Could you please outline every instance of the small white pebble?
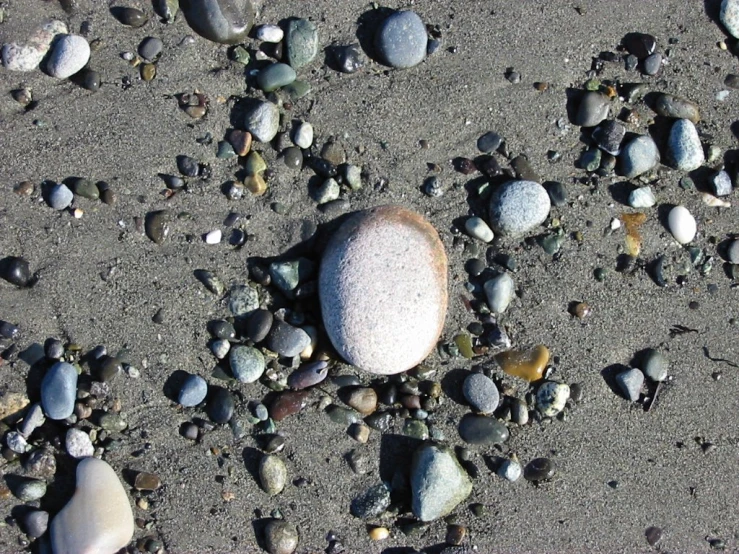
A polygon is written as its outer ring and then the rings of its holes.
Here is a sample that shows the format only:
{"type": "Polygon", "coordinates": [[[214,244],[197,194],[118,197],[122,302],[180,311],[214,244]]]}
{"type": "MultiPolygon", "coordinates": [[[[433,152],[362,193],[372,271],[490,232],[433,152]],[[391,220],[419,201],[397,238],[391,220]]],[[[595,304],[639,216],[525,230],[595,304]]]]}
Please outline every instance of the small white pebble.
{"type": "Polygon", "coordinates": [[[73,212],[73,214],[76,219],[80,219],[83,217],[84,213],[84,211],[80,208],[76,208],[73,212]]]}
{"type": "Polygon", "coordinates": [[[125,60],[125,61],[131,61],[135,58],[135,54],[131,52],[126,51],[121,54],[121,58],[125,60]]]}
{"type": "Polygon", "coordinates": [[[613,232],[621,227],[621,222],[618,218],[614,218],[611,222],[610,227],[613,232]]]}
{"type": "Polygon", "coordinates": [[[284,32],[279,26],[275,25],[261,25],[256,31],[256,38],[261,41],[271,43],[278,43],[282,40],[284,36],[284,32]]]}
{"type": "Polygon", "coordinates": [[[206,243],[211,245],[220,243],[222,238],[222,234],[221,230],[217,229],[211,231],[206,234],[204,239],[206,243]]]}
{"type": "Polygon", "coordinates": [[[725,101],[728,97],[729,95],[729,91],[727,90],[721,90],[723,91],[719,91],[716,95],[716,100],[721,102],[725,101]]]}

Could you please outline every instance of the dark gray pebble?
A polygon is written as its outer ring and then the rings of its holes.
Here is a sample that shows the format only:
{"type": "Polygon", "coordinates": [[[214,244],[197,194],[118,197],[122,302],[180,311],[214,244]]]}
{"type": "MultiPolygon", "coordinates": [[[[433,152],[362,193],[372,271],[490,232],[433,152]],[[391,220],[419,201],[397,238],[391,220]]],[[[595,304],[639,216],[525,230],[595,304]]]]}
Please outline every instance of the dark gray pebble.
{"type": "Polygon", "coordinates": [[[364,66],[364,61],[362,52],[357,44],[349,44],[351,45],[338,46],[332,49],[334,61],[337,69],[342,72],[348,74],[355,73],[364,66]]]}
{"type": "Polygon", "coordinates": [[[459,425],[459,429],[460,437],[466,442],[470,444],[488,445],[491,444],[503,444],[508,438],[509,434],[505,425],[494,418],[481,415],[467,414],[462,419],[459,425]]]}
{"type": "Polygon", "coordinates": [[[380,483],[371,487],[361,494],[352,500],[350,509],[353,516],[363,519],[375,518],[381,515],[390,505],[391,499],[390,494],[390,490],[384,483],[380,483]]]}
{"type": "Polygon", "coordinates": [[[481,152],[486,153],[490,153],[495,151],[499,148],[502,143],[502,139],[500,135],[494,132],[490,131],[478,138],[477,143],[477,147],[481,152]]]}
{"type": "Polygon", "coordinates": [[[23,518],[23,526],[29,538],[39,538],[45,533],[48,527],[49,513],[42,510],[31,510],[23,518]]]}
{"type": "Polygon", "coordinates": [[[287,323],[277,320],[272,326],[267,337],[267,345],[269,349],[283,356],[292,357],[297,355],[310,345],[311,341],[310,336],[304,331],[287,323]]]}
{"type": "Polygon", "coordinates": [[[216,423],[227,423],[233,415],[235,406],[232,394],[225,388],[217,387],[208,402],[206,410],[209,418],[216,423]]]}
{"type": "Polygon", "coordinates": [[[139,56],[144,59],[152,62],[157,60],[163,49],[163,43],[160,38],[152,37],[145,37],[138,47],[139,56]]]}
{"type": "Polygon", "coordinates": [[[524,478],[529,481],[541,481],[550,479],[554,476],[555,470],[554,462],[547,458],[537,458],[530,461],[524,468],[524,478]]]}
{"type": "Polygon", "coordinates": [[[653,76],[657,74],[661,68],[663,59],[661,53],[654,53],[646,58],[643,63],[643,70],[646,75],[653,76]]]}
{"type": "Polygon", "coordinates": [[[129,7],[116,7],[111,8],[111,12],[118,21],[124,25],[136,28],[143,26],[148,20],[148,18],[144,12],[138,9],[129,7]]]}
{"type": "Polygon", "coordinates": [[[210,322],[209,327],[210,333],[217,339],[232,340],[236,337],[236,332],[233,325],[229,322],[224,320],[215,320],[210,322]]]}
{"type": "Polygon", "coordinates": [[[179,155],[176,160],[178,169],[182,175],[189,177],[194,177],[198,176],[199,170],[199,165],[197,161],[191,157],[183,155],[179,155]]]}
{"type": "Polygon", "coordinates": [[[65,362],[57,362],[48,370],[41,383],[41,401],[44,412],[49,419],[60,420],[65,419],[72,415],[76,397],[78,373],[74,366],[65,362]]]}
{"type": "Polygon", "coordinates": [[[545,187],[552,203],[555,206],[563,206],[567,201],[567,193],[565,185],[560,182],[553,181],[545,183],[545,187]]]}
{"type": "Polygon", "coordinates": [[[282,153],[283,160],[285,164],[289,168],[298,170],[302,168],[303,162],[303,154],[301,149],[295,146],[286,148],[282,153]]]}
{"type": "Polygon", "coordinates": [[[273,320],[273,314],[267,310],[261,309],[257,309],[250,315],[246,325],[246,336],[255,343],[259,343],[266,338],[272,326],[273,320]]]}
{"type": "Polygon", "coordinates": [[[326,378],[328,371],[328,363],[325,361],[318,361],[304,364],[294,371],[288,377],[287,383],[293,390],[299,390],[320,384],[326,378]]]}
{"type": "Polygon", "coordinates": [[[24,258],[18,257],[8,257],[0,260],[0,277],[6,281],[18,287],[24,288],[32,285],[34,281],[34,277],[31,272],[29,264],[24,258]]]}
{"type": "Polygon", "coordinates": [[[189,375],[184,382],[178,396],[178,403],[184,407],[193,407],[198,405],[205,400],[208,390],[208,386],[206,381],[198,375],[189,375]]]}

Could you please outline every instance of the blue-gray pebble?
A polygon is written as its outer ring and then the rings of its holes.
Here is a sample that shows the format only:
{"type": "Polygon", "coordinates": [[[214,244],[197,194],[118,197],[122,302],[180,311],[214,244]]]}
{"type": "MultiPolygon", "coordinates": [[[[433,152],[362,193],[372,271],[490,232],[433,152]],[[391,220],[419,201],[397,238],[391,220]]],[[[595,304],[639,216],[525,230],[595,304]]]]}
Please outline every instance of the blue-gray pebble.
{"type": "Polygon", "coordinates": [[[425,26],[419,15],[411,11],[399,11],[388,17],[379,28],[375,38],[375,46],[381,61],[394,68],[409,68],[417,65],[423,61],[426,55],[428,38],[425,26]]]}
{"type": "Polygon", "coordinates": [[[237,346],[231,349],[229,357],[231,369],[234,376],[237,380],[246,383],[252,383],[258,380],[265,370],[265,361],[264,357],[260,351],[253,347],[247,346],[237,346]]]}
{"type": "Polygon", "coordinates": [[[74,196],[71,190],[65,184],[55,184],[49,189],[48,196],[48,202],[51,207],[56,210],[63,210],[70,206],[74,196]]]}
{"type": "Polygon", "coordinates": [[[199,405],[206,397],[208,390],[207,382],[201,377],[197,375],[189,375],[183,384],[178,397],[178,403],[184,407],[193,407],[199,405]]]}
{"type": "Polygon", "coordinates": [[[463,386],[463,393],[465,398],[474,410],[481,413],[493,413],[498,406],[500,398],[498,389],[493,381],[482,373],[471,373],[465,380],[463,386]]]}
{"type": "Polygon", "coordinates": [[[49,419],[60,420],[65,419],[72,415],[75,403],[78,374],[74,366],[65,362],[56,362],[48,371],[42,380],[41,389],[41,401],[44,412],[49,419]]]}

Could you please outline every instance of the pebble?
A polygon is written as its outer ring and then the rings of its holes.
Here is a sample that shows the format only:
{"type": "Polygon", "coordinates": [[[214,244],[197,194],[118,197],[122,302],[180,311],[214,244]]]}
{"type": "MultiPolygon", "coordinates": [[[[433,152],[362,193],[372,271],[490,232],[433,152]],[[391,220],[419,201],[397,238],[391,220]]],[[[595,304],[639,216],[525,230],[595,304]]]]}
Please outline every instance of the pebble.
{"type": "Polygon", "coordinates": [[[274,262],[270,264],[269,271],[273,284],[279,288],[282,292],[289,292],[294,290],[299,285],[300,279],[300,274],[299,270],[300,262],[297,260],[288,260],[280,262],[274,262]]]}
{"type": "Polygon", "coordinates": [[[565,186],[563,183],[554,181],[546,183],[546,189],[551,201],[552,205],[559,207],[565,205],[567,201],[567,191],[565,186]]]}
{"type": "Polygon", "coordinates": [[[219,244],[222,239],[222,231],[219,229],[218,229],[207,232],[204,237],[204,240],[207,244],[212,245],[219,244]]]}
{"type": "Polygon", "coordinates": [[[271,520],[265,528],[265,545],[266,549],[269,554],[293,554],[297,548],[299,541],[299,536],[297,528],[293,525],[287,522],[279,520],[271,520]]]}
{"type": "Polygon", "coordinates": [[[127,494],[114,470],[104,461],[90,457],[82,460],[78,465],[76,471],[76,486],[74,494],[67,504],[54,518],[50,527],[51,544],[54,554],[69,554],[87,552],[116,552],[127,545],[133,536],[134,526],[133,515],[127,494]]]}
{"type": "Polygon", "coordinates": [[[284,37],[284,32],[278,25],[260,25],[256,30],[255,35],[256,39],[264,42],[273,43],[278,43],[282,41],[284,37]]]}
{"type": "Polygon", "coordinates": [[[345,164],[343,167],[343,174],[344,180],[351,190],[355,191],[362,188],[362,184],[361,175],[362,171],[361,167],[351,164],[345,164]]]}
{"type": "Polygon", "coordinates": [[[518,237],[524,235],[544,222],[549,214],[551,203],[547,192],[540,184],[533,181],[515,180],[503,184],[492,193],[490,201],[490,219],[491,227],[500,234],[513,237],[518,237]]]}
{"type": "Polygon", "coordinates": [[[5,442],[9,449],[14,452],[19,454],[23,454],[29,449],[28,446],[29,446],[27,441],[21,433],[15,431],[11,431],[6,434],[5,438],[5,442]]]}
{"type": "Polygon", "coordinates": [[[644,208],[650,208],[656,204],[656,200],[653,192],[651,186],[645,186],[634,189],[629,195],[628,200],[629,207],[630,206],[637,209],[644,208]]]}
{"type": "Polygon", "coordinates": [[[307,405],[310,394],[309,391],[286,391],[279,394],[271,404],[269,412],[271,419],[277,422],[281,421],[290,416],[301,411],[307,405]]]}
{"type": "Polygon", "coordinates": [[[40,499],[47,493],[47,485],[45,481],[41,480],[26,478],[18,478],[18,480],[13,483],[8,483],[13,494],[20,500],[24,502],[32,502],[40,499]]]}
{"type": "Polygon", "coordinates": [[[525,466],[523,475],[526,480],[535,482],[544,481],[552,478],[555,473],[555,467],[553,462],[547,458],[537,458],[532,460],[525,466]]]}
{"type": "Polygon", "coordinates": [[[83,37],[76,35],[63,35],[55,42],[46,65],[46,71],[51,76],[60,79],[67,79],[81,70],[88,63],[90,56],[90,48],[88,43],[83,37]]]}
{"type": "Polygon", "coordinates": [[[668,156],[676,169],[683,171],[692,171],[700,167],[705,162],[704,153],[696,127],[689,119],[679,119],[673,125],[670,132],[667,146],[668,156]]]}
{"type": "Polygon", "coordinates": [[[408,370],[422,361],[435,347],[443,326],[447,302],[447,261],[443,246],[435,229],[418,214],[396,206],[385,206],[355,213],[335,232],[324,252],[319,279],[319,295],[325,327],[333,346],[349,363],[372,373],[393,374],[408,370]]]}
{"type": "Polygon", "coordinates": [[[608,117],[610,110],[610,105],[609,98],[600,92],[591,91],[584,94],[581,101],[576,115],[574,120],[574,124],[584,127],[594,127],[598,125],[608,117]]]}
{"type": "Polygon", "coordinates": [[[429,176],[424,182],[421,188],[423,193],[428,196],[434,198],[438,198],[444,195],[444,187],[443,185],[437,176],[429,176]]]}
{"type": "Polygon", "coordinates": [[[470,236],[483,242],[488,243],[492,241],[494,237],[494,233],[490,228],[485,221],[480,218],[475,216],[467,219],[465,223],[465,229],[470,236]]]}
{"type": "Polygon", "coordinates": [[[691,101],[669,94],[662,94],[656,99],[655,106],[655,111],[661,116],[679,119],[687,119],[696,125],[700,120],[700,115],[698,106],[691,101]]]}
{"type": "Polygon", "coordinates": [[[511,350],[495,355],[495,359],[503,371],[512,376],[519,377],[528,381],[533,382],[542,378],[550,357],[550,352],[544,345],[539,345],[530,349],[524,350],[511,350]]]}
{"type": "Polygon", "coordinates": [[[328,363],[325,361],[318,361],[305,364],[291,373],[288,377],[287,383],[289,387],[295,390],[301,390],[319,384],[324,381],[328,373],[328,363]]]}
{"type": "Polygon", "coordinates": [[[215,320],[210,322],[208,326],[210,332],[215,338],[225,340],[234,340],[236,333],[234,326],[229,322],[225,320],[215,320]]]}
{"type": "Polygon", "coordinates": [[[331,50],[336,68],[343,73],[350,74],[356,73],[358,71],[364,66],[364,60],[362,52],[357,44],[349,44],[351,45],[336,46],[331,50]]]}
{"type": "Polygon", "coordinates": [[[47,530],[49,518],[49,513],[42,510],[30,510],[23,518],[23,527],[25,530],[28,537],[34,539],[41,537],[47,530]]]}
{"type": "Polygon", "coordinates": [[[390,531],[384,527],[372,527],[368,532],[370,539],[374,541],[378,541],[387,539],[390,535],[390,531]]]}
{"type": "Polygon", "coordinates": [[[636,402],[639,398],[644,380],[644,375],[638,368],[633,368],[631,369],[617,374],[615,378],[617,383],[626,397],[632,402],[636,402]]]}
{"type": "Polygon", "coordinates": [[[136,28],[141,27],[148,22],[148,18],[144,12],[136,8],[126,7],[115,7],[111,9],[111,11],[116,19],[124,25],[136,28]]]}
{"type": "Polygon", "coordinates": [[[70,188],[75,195],[92,200],[98,200],[100,197],[100,191],[95,183],[85,178],[75,178],[72,182],[70,188]]]}
{"type": "Polygon", "coordinates": [[[350,507],[351,514],[355,517],[362,519],[367,519],[379,517],[389,507],[391,502],[390,489],[386,484],[381,483],[376,485],[372,486],[363,493],[355,497],[352,501],[350,507]]]}
{"type": "Polygon", "coordinates": [[[739,38],[739,1],[735,0],[722,0],[720,14],[720,18],[721,22],[729,33],[735,38],[739,38]]]}
{"type": "Polygon", "coordinates": [[[447,447],[437,444],[427,443],[420,446],[414,453],[411,469],[410,480],[412,495],[412,513],[423,522],[428,522],[445,516],[450,513],[463,501],[468,497],[472,490],[472,484],[467,474],[460,464],[453,452],[447,447]]]}
{"type": "Polygon", "coordinates": [[[643,65],[643,70],[646,75],[653,76],[657,74],[661,68],[663,60],[662,54],[658,53],[653,53],[644,60],[643,65]]]}
{"type": "Polygon", "coordinates": [[[509,434],[506,426],[495,418],[482,415],[466,414],[459,423],[459,432],[461,439],[470,444],[482,445],[503,444],[508,438],[509,434]]]}
{"type": "Polygon", "coordinates": [[[25,43],[16,42],[4,44],[1,53],[4,67],[11,71],[28,72],[36,69],[48,52],[52,43],[57,35],[68,33],[67,25],[58,20],[52,20],[33,31],[25,43]]]}
{"type": "Polygon", "coordinates": [[[246,336],[251,340],[256,343],[263,341],[267,336],[272,326],[273,320],[273,314],[267,310],[261,309],[253,311],[253,312],[248,319],[246,325],[246,336]]]}
{"type": "Polygon", "coordinates": [[[252,141],[252,137],[251,133],[236,129],[229,131],[228,137],[228,141],[231,145],[235,153],[239,156],[245,156],[250,152],[252,141]]]}
{"type": "Polygon", "coordinates": [[[378,397],[374,389],[370,387],[353,387],[340,390],[340,397],[343,402],[363,415],[366,416],[372,413],[377,409],[378,397]]]}
{"type": "Polygon", "coordinates": [[[643,354],[642,367],[643,373],[652,380],[656,382],[664,381],[667,377],[669,363],[665,356],[658,351],[650,348],[643,354]]]}
{"type": "Polygon", "coordinates": [[[656,38],[652,35],[643,33],[633,32],[626,35],[623,40],[623,44],[627,51],[639,59],[644,59],[655,51],[656,47],[656,38]]]}
{"type": "Polygon", "coordinates": [[[727,249],[727,258],[730,263],[735,264],[739,264],[739,239],[734,239],[729,245],[727,249]]]}
{"type": "Polygon", "coordinates": [[[515,295],[515,284],[511,276],[507,273],[501,273],[486,282],[483,286],[488,306],[492,312],[497,314],[504,313],[507,309],[515,295]]]}
{"type": "Polygon", "coordinates": [[[712,188],[715,196],[718,197],[728,196],[732,191],[732,183],[731,178],[725,170],[720,170],[711,179],[712,188]]]}
{"type": "Polygon", "coordinates": [[[652,138],[646,135],[642,135],[633,139],[624,147],[620,156],[622,173],[627,178],[633,178],[643,174],[655,168],[660,163],[660,155],[657,146],[652,138]]]}
{"type": "Polygon", "coordinates": [[[244,124],[247,131],[249,131],[254,139],[260,142],[266,143],[271,141],[276,135],[279,129],[279,111],[276,105],[270,102],[263,101],[259,101],[254,103],[245,115],[244,124]]]}
{"type": "Polygon", "coordinates": [[[504,461],[499,468],[497,472],[498,476],[511,482],[517,481],[521,476],[523,472],[521,465],[515,460],[509,459],[504,461]]]}
{"type": "Polygon", "coordinates": [[[397,11],[382,22],[375,36],[375,48],[381,61],[391,67],[404,69],[416,66],[426,58],[428,37],[426,28],[419,15],[411,11],[397,11]]]}
{"type": "Polygon", "coordinates": [[[37,403],[31,406],[26,413],[21,423],[18,427],[18,431],[26,438],[30,437],[34,430],[44,424],[45,418],[41,404],[37,403]]]}
{"type": "Polygon", "coordinates": [[[287,468],[284,462],[278,457],[274,455],[266,455],[261,458],[259,469],[259,478],[262,489],[270,496],[275,496],[283,491],[287,482],[287,468]]]}
{"type": "Polygon", "coordinates": [[[246,285],[237,285],[232,288],[230,292],[229,307],[230,312],[236,317],[240,317],[249,315],[256,311],[259,307],[259,294],[253,287],[246,285]]]}
{"type": "Polygon", "coordinates": [[[289,357],[297,356],[311,344],[311,337],[302,329],[291,325],[282,321],[276,320],[272,326],[267,337],[267,347],[282,356],[289,357]]]}
{"type": "Polygon", "coordinates": [[[695,219],[689,211],[684,206],[678,205],[673,208],[669,213],[668,218],[668,228],[677,242],[683,245],[690,243],[694,239],[697,232],[697,224],[695,219]]]}
{"type": "Polygon", "coordinates": [[[340,195],[340,187],[337,181],[332,178],[330,178],[323,181],[316,189],[313,196],[315,201],[320,205],[326,204],[338,199],[340,195]]]}
{"type": "Polygon", "coordinates": [[[292,19],[288,22],[285,40],[285,58],[290,66],[296,69],[307,65],[313,61],[318,53],[318,31],[315,25],[311,22],[305,19],[292,19]]]}
{"type": "Polygon", "coordinates": [[[497,133],[489,131],[478,138],[477,143],[477,147],[480,152],[487,153],[491,153],[497,150],[501,145],[503,141],[502,137],[497,133]]]}
{"type": "Polygon", "coordinates": [[[147,37],[139,44],[138,53],[140,57],[151,62],[156,61],[160,55],[163,49],[163,43],[160,38],[152,37],[147,37]]]}
{"type": "Polygon", "coordinates": [[[188,408],[197,406],[203,402],[207,396],[208,388],[207,382],[201,376],[192,374],[186,378],[178,395],[178,403],[184,407],[188,408]]]}
{"type": "Polygon", "coordinates": [[[219,387],[213,387],[216,388],[207,404],[206,410],[209,417],[214,423],[227,423],[233,415],[235,404],[232,394],[226,389],[219,387]]]}
{"type": "Polygon", "coordinates": [[[52,209],[61,211],[69,207],[74,199],[74,196],[71,190],[64,184],[54,184],[49,188],[47,200],[49,205],[52,209]]]}
{"type": "Polygon", "coordinates": [[[294,69],[289,65],[282,63],[274,63],[259,71],[257,78],[257,85],[263,92],[272,92],[295,81],[297,75],[294,69]]]}
{"type": "Polygon", "coordinates": [[[325,411],[328,416],[333,422],[343,426],[349,426],[358,423],[361,419],[361,415],[352,409],[344,408],[334,404],[332,404],[327,407],[325,411]]]}
{"type": "Polygon", "coordinates": [[[56,459],[53,451],[45,447],[43,447],[32,452],[24,463],[24,468],[28,475],[44,479],[50,479],[56,474],[56,459]]]}
{"type": "Polygon", "coordinates": [[[65,442],[65,448],[70,456],[76,459],[80,459],[92,456],[95,450],[89,435],[80,429],[74,428],[70,428],[67,432],[65,442]]]}
{"type": "Polygon", "coordinates": [[[231,370],[235,378],[241,382],[246,383],[254,383],[261,377],[265,369],[265,361],[264,357],[260,351],[254,347],[238,345],[230,350],[229,359],[231,370]]]}
{"type": "Polygon", "coordinates": [[[570,387],[566,384],[549,381],[542,384],[538,389],[536,395],[536,406],[540,413],[544,417],[554,417],[563,410],[570,395],[570,387]]]}
{"type": "Polygon", "coordinates": [[[313,126],[307,122],[301,122],[295,127],[293,129],[291,137],[294,144],[303,149],[308,149],[313,143],[314,133],[313,126]]]}
{"type": "Polygon", "coordinates": [[[238,44],[245,41],[254,20],[254,8],[250,0],[180,0],[180,8],[188,24],[196,33],[213,42],[224,44],[238,44]]]}
{"type": "Polygon", "coordinates": [[[614,156],[619,155],[621,148],[621,144],[624,138],[626,132],[626,128],[618,122],[613,120],[606,120],[599,125],[592,133],[592,138],[596,145],[602,150],[614,156]]]}
{"type": "Polygon", "coordinates": [[[500,400],[500,396],[497,388],[494,382],[482,373],[472,373],[465,378],[462,391],[465,398],[472,408],[476,411],[485,414],[490,414],[496,410],[500,400]]]}
{"type": "Polygon", "coordinates": [[[295,146],[286,148],[282,153],[283,160],[286,166],[291,169],[299,170],[302,168],[304,159],[303,154],[300,148],[295,146]]]}
{"type": "Polygon", "coordinates": [[[71,364],[64,362],[56,362],[47,372],[42,381],[41,388],[41,403],[47,417],[54,420],[64,420],[73,414],[77,390],[77,370],[71,364]]]}

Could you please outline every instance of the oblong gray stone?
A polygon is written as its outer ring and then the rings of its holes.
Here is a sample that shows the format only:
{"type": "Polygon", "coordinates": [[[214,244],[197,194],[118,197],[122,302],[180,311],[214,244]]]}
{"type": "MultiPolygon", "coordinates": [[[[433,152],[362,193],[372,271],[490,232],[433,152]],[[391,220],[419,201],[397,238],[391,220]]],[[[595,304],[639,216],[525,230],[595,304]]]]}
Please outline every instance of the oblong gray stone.
{"type": "Polygon", "coordinates": [[[246,383],[252,383],[257,381],[265,371],[265,361],[264,357],[260,351],[253,347],[247,346],[236,346],[230,350],[229,359],[232,372],[235,378],[240,381],[246,383]]]}
{"type": "Polygon", "coordinates": [[[543,186],[533,181],[515,180],[505,183],[495,190],[490,199],[490,222],[493,229],[501,234],[513,237],[518,237],[524,235],[544,222],[549,214],[551,203],[549,196],[543,186]]]}
{"type": "Polygon", "coordinates": [[[643,135],[635,138],[628,143],[623,149],[620,156],[622,174],[628,178],[633,178],[643,174],[655,168],[660,163],[660,155],[656,144],[650,136],[643,135]]]}
{"type": "Polygon", "coordinates": [[[704,163],[705,159],[702,145],[695,126],[689,119],[679,119],[673,125],[669,135],[667,148],[668,150],[668,157],[676,169],[683,171],[692,171],[698,168],[704,163]]]}
{"type": "Polygon", "coordinates": [[[74,366],[65,362],[56,362],[47,372],[42,381],[41,388],[41,403],[47,417],[56,420],[66,419],[73,414],[76,395],[78,373],[74,366]]]}

